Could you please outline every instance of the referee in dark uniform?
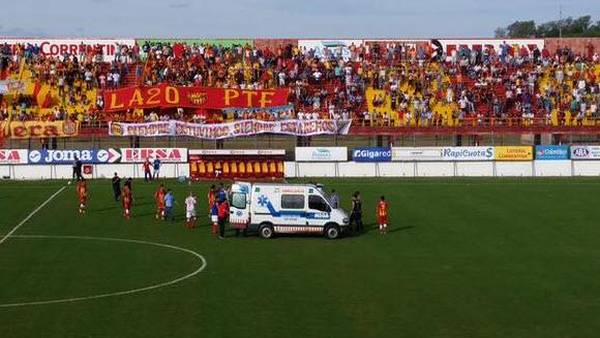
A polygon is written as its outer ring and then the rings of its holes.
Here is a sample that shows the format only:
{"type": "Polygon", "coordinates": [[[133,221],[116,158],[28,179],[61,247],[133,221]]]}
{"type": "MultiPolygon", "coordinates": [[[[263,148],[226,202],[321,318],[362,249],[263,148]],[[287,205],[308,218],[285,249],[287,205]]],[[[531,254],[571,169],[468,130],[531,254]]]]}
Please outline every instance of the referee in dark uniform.
{"type": "Polygon", "coordinates": [[[360,192],[356,191],[352,197],[352,209],[349,222],[350,227],[354,223],[355,227],[354,229],[356,233],[360,233],[364,230],[363,226],[362,217],[362,202],[360,192]]]}
{"type": "Polygon", "coordinates": [[[73,171],[72,178],[78,180],[78,181],[82,179],[82,161],[76,156],[75,155],[74,160],[72,166],[73,171]]]}
{"type": "Polygon", "coordinates": [[[121,194],[121,179],[115,171],[113,178],[112,179],[112,184],[115,201],[119,201],[121,194]]]}

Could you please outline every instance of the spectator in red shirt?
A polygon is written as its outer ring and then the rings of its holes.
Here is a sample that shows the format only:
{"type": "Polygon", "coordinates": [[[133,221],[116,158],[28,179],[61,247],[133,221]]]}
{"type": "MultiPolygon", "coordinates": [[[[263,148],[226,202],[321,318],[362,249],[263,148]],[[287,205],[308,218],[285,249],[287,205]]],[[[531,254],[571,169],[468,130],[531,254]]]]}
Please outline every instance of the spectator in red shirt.
{"type": "Polygon", "coordinates": [[[227,200],[228,199],[222,198],[218,203],[218,215],[219,235],[219,239],[224,239],[225,235],[225,225],[228,220],[230,211],[229,210],[229,204],[227,200]]]}
{"type": "Polygon", "coordinates": [[[152,176],[151,169],[152,165],[149,158],[147,158],[145,162],[143,164],[144,174],[144,178],[145,182],[148,182],[152,180],[152,176]]]}

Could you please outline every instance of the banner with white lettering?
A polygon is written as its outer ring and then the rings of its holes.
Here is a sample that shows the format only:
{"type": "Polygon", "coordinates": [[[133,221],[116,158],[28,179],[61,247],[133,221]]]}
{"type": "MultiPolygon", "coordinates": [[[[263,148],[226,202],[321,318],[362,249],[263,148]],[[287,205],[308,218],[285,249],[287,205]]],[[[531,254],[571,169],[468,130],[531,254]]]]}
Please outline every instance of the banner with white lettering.
{"type": "Polygon", "coordinates": [[[80,58],[83,56],[101,51],[103,61],[113,61],[118,53],[118,46],[121,45],[131,48],[135,45],[135,39],[78,39],[72,38],[68,39],[24,38],[0,38],[0,45],[8,45],[14,51],[18,45],[22,45],[26,48],[31,48],[35,51],[45,56],[56,57],[61,57],[67,54],[78,56],[80,58]]]}
{"type": "Polygon", "coordinates": [[[113,122],[109,123],[109,135],[114,136],[140,136],[144,137],[167,136],[186,136],[212,140],[230,138],[241,136],[249,136],[261,134],[276,134],[300,136],[329,135],[344,135],[348,134],[352,120],[339,121],[331,120],[291,120],[271,121],[249,120],[241,120],[232,122],[215,124],[199,124],[177,121],[172,121],[141,123],[129,123],[113,122]]]}
{"type": "Polygon", "coordinates": [[[30,150],[28,156],[28,164],[72,164],[76,159],[81,161],[84,164],[101,164],[116,163],[120,161],[121,154],[117,149],[110,148],[106,149],[89,149],[67,150],[30,150]]]}

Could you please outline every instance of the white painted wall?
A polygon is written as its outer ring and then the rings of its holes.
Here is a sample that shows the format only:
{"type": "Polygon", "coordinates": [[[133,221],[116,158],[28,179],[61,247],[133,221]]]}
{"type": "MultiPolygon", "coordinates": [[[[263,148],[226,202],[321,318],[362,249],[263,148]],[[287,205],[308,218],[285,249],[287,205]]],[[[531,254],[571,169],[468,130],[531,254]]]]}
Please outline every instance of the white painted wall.
{"type": "Polygon", "coordinates": [[[600,161],[573,161],[573,176],[600,176],[600,161]]]}
{"type": "Polygon", "coordinates": [[[298,176],[296,172],[296,162],[284,162],[284,177],[296,177],[298,176]]]}
{"type": "MultiPolygon", "coordinates": [[[[138,166],[134,164],[116,164],[112,165],[94,165],[94,178],[109,178],[113,177],[116,171],[120,177],[138,177],[134,169],[138,166]]],[[[138,167],[138,172],[141,172],[138,167]]],[[[164,175],[164,171],[162,174],[164,175]]]]}
{"type": "Polygon", "coordinates": [[[533,175],[533,161],[513,161],[515,162],[509,161],[505,162],[494,162],[496,168],[495,172],[495,176],[500,177],[529,177],[533,175]]]}
{"type": "Polygon", "coordinates": [[[11,178],[22,179],[51,179],[53,170],[52,166],[48,165],[14,165],[12,171],[11,178]]]}
{"type": "Polygon", "coordinates": [[[417,162],[416,169],[416,176],[421,177],[450,177],[454,176],[454,162],[417,162]]]}
{"type": "MultiPolygon", "coordinates": [[[[30,179],[34,180],[45,179],[70,179],[72,176],[72,169],[71,165],[0,165],[0,178],[4,176],[9,176],[13,179],[30,179]]],[[[91,178],[111,178],[116,171],[122,177],[143,178],[143,171],[139,164],[107,164],[105,165],[93,165],[93,172],[91,176],[84,175],[84,177],[91,178]]],[[[170,163],[164,163],[161,168],[160,177],[175,178],[181,176],[189,176],[189,164],[185,163],[178,164],[170,163]]]]}
{"type": "Polygon", "coordinates": [[[176,164],[176,172],[177,177],[183,177],[181,176],[188,177],[190,176],[190,168],[189,164],[176,164]]]}
{"type": "Polygon", "coordinates": [[[11,170],[10,166],[0,166],[0,178],[9,177],[11,176],[11,170]]]}
{"type": "Polygon", "coordinates": [[[55,179],[67,179],[72,178],[73,171],[71,165],[57,165],[53,166],[51,171],[52,173],[52,178],[55,179]]]}
{"type": "Polygon", "coordinates": [[[469,177],[473,176],[478,177],[490,177],[494,176],[494,162],[455,162],[456,170],[456,176],[463,177],[469,177]]]}
{"type": "Polygon", "coordinates": [[[296,177],[337,177],[337,163],[325,162],[320,163],[312,162],[314,163],[306,162],[297,162],[296,171],[296,177]]]}
{"type": "Polygon", "coordinates": [[[533,163],[534,167],[535,176],[541,177],[554,176],[571,176],[571,165],[572,161],[568,160],[540,160],[533,163]]]}
{"type": "Polygon", "coordinates": [[[338,165],[338,177],[372,177],[376,176],[376,163],[367,163],[345,162],[340,162],[338,165]]]}
{"type": "MultiPolygon", "coordinates": [[[[578,161],[562,160],[556,161],[476,162],[389,162],[385,163],[325,162],[314,163],[304,162],[284,162],[285,177],[458,177],[515,177],[600,176],[600,161],[578,161]]],[[[66,179],[71,178],[72,170],[70,165],[0,165],[0,178],[7,175],[12,179],[66,179]]],[[[143,178],[141,164],[106,164],[94,166],[92,178],[111,178],[116,171],[122,177],[143,178]]],[[[189,165],[185,163],[178,164],[164,163],[161,169],[161,177],[174,178],[181,176],[189,176],[189,165]]]]}
{"type": "Polygon", "coordinates": [[[416,162],[381,162],[383,163],[378,163],[379,175],[381,177],[415,177],[416,162]]]}

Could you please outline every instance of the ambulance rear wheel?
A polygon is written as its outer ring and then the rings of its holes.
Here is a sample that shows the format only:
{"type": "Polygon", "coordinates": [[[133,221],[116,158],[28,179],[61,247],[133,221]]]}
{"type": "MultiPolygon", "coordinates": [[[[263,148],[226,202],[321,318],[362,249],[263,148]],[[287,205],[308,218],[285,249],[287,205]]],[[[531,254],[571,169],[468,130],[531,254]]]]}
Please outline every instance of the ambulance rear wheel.
{"type": "Polygon", "coordinates": [[[333,224],[326,227],[325,234],[328,239],[334,239],[338,238],[340,234],[340,230],[338,226],[334,224],[333,224]]]}
{"type": "Polygon", "coordinates": [[[269,239],[273,237],[274,233],[274,229],[273,229],[272,225],[268,224],[262,224],[259,230],[259,234],[261,238],[265,239],[269,239]]]}

